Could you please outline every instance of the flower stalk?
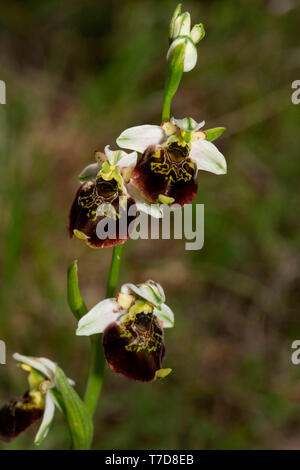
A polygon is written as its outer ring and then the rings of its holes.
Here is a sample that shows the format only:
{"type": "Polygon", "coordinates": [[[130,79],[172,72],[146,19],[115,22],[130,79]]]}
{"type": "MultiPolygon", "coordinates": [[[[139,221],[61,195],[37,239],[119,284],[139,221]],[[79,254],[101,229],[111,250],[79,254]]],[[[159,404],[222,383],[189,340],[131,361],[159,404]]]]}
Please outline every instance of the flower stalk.
{"type": "MultiPolygon", "coordinates": [[[[103,382],[105,367],[105,358],[100,333],[91,337],[91,349],[90,368],[84,401],[88,409],[92,415],[95,413],[101,392],[103,382]]],[[[118,280],[123,245],[119,245],[113,248],[112,258],[108,280],[107,282],[106,297],[114,297],[118,280]]]]}
{"type": "Polygon", "coordinates": [[[171,106],[172,100],[179,86],[183,73],[184,65],[184,61],[185,45],[181,43],[175,47],[168,63],[168,67],[165,88],[163,102],[162,118],[162,122],[170,120],[171,112],[171,106]]]}

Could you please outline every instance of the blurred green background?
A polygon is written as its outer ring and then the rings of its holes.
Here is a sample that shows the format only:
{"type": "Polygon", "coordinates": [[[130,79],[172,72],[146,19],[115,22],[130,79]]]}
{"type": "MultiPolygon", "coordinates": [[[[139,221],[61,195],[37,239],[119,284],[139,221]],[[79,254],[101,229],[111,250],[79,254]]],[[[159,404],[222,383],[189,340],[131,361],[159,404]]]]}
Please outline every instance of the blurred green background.
{"type": "MultiPolygon", "coordinates": [[[[299,306],[300,178],[299,145],[300,106],[291,103],[291,82],[300,78],[299,3],[291,0],[213,1],[184,1],[183,8],[191,12],[193,24],[202,20],[206,29],[206,38],[198,45],[198,67],[183,77],[182,85],[173,102],[173,113],[176,117],[193,116],[198,122],[205,118],[207,127],[226,126],[227,131],[217,144],[228,160],[228,174],[223,177],[200,171],[197,202],[205,204],[205,245],[201,251],[185,251],[183,241],[129,241],[125,246],[120,282],[139,282],[152,278],[164,285],[168,303],[176,313],[176,328],[166,331],[167,355],[165,366],[174,369],[168,379],[148,385],[130,382],[108,370],[95,423],[96,429],[94,448],[103,449],[283,449],[300,447],[300,368],[291,363],[291,342],[300,338],[299,306]]],[[[0,403],[25,391],[27,375],[16,367],[11,355],[14,351],[48,357],[58,362],[83,392],[88,368],[89,341],[74,336],[76,323],[66,303],[66,270],[72,260],[78,258],[82,293],[89,308],[103,298],[112,250],[91,250],[78,240],[69,240],[66,229],[68,210],[78,185],[76,174],[93,159],[93,151],[109,144],[114,148],[116,136],[127,127],[146,123],[159,124],[166,67],[168,24],[176,2],[170,0],[86,1],[5,1],[0,3],[0,77],[7,85],[7,105],[0,105],[1,243],[0,336],[7,344],[7,365],[0,366],[0,403]]],[[[53,427],[41,448],[61,449],[69,447],[69,436],[62,417],[57,412],[53,427]]],[[[0,449],[33,449],[34,428],[9,445],[1,443],[0,449]]]]}

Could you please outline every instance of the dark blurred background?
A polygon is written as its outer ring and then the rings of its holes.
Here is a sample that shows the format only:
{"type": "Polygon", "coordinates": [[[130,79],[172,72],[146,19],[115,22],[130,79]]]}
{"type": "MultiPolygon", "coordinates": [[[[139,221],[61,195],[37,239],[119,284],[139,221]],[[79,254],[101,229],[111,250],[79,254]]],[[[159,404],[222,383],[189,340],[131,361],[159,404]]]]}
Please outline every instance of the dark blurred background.
{"type": "MultiPolygon", "coordinates": [[[[288,0],[195,1],[184,1],[183,9],[191,12],[193,24],[201,21],[205,24],[206,38],[198,45],[198,64],[192,72],[184,75],[180,89],[172,103],[175,117],[192,116],[198,121],[205,119],[207,127],[226,126],[227,132],[216,142],[228,160],[228,174],[223,177],[200,171],[197,202],[205,204],[205,245],[201,251],[185,251],[183,241],[129,241],[125,246],[120,282],[138,282],[152,278],[164,285],[169,304],[176,313],[176,328],[166,331],[167,355],[165,366],[174,369],[168,379],[148,385],[134,383],[107,371],[96,422],[95,448],[114,449],[181,449],[300,448],[300,368],[291,363],[291,342],[300,338],[299,305],[299,202],[299,139],[300,107],[291,103],[291,83],[300,77],[299,2],[288,0]]],[[[78,240],[69,240],[65,229],[68,210],[78,185],[76,174],[93,159],[93,152],[109,143],[114,149],[116,136],[127,127],[146,123],[159,124],[166,67],[167,38],[169,21],[177,2],[169,0],[87,1],[6,1],[0,3],[0,77],[7,85],[7,105],[0,105],[1,245],[0,336],[7,344],[7,365],[0,366],[0,403],[25,391],[26,374],[16,367],[11,355],[14,351],[48,357],[58,362],[83,392],[88,368],[89,341],[74,336],[76,323],[66,303],[66,270],[72,260],[78,258],[82,293],[89,308],[103,298],[111,254],[109,249],[93,251],[78,240]]],[[[62,449],[69,447],[69,437],[62,417],[56,412],[55,422],[42,448],[62,449]]],[[[0,448],[31,449],[35,428],[8,445],[1,443],[0,448]]]]}

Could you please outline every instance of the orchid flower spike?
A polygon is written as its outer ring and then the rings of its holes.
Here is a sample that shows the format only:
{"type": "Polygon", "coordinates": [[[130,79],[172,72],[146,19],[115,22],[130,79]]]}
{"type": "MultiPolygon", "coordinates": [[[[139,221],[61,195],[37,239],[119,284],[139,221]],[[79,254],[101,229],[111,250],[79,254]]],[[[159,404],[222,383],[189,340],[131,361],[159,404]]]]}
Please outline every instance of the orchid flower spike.
{"type": "Polygon", "coordinates": [[[125,183],[130,180],[131,172],[137,161],[137,154],[135,151],[131,153],[127,153],[121,150],[113,151],[106,145],[104,152],[95,152],[96,163],[87,166],[79,175],[79,181],[82,183],[77,192],[69,214],[68,225],[69,234],[85,241],[87,245],[93,248],[111,247],[125,243],[129,236],[128,227],[135,217],[128,214],[129,208],[135,203],[128,193],[126,187],[125,183]],[[107,217],[115,221],[113,233],[105,233],[103,239],[97,228],[98,224],[107,217]],[[124,229],[122,221],[125,221],[125,231],[124,229]]]}
{"type": "MultiPolygon", "coordinates": [[[[55,377],[56,365],[53,361],[42,357],[31,357],[15,353],[13,357],[28,374],[29,390],[25,392],[22,396],[13,399],[2,407],[0,411],[0,439],[9,442],[14,439],[21,433],[42,418],[41,424],[35,438],[35,444],[39,445],[47,435],[54,416],[55,406],[60,407],[57,397],[58,392],[55,377]]],[[[68,379],[72,386],[74,382],[68,379]]]]}
{"type": "Polygon", "coordinates": [[[152,203],[161,202],[167,204],[177,203],[182,206],[193,201],[197,192],[197,176],[198,170],[205,170],[219,175],[227,173],[226,159],[212,142],[224,132],[225,128],[216,128],[203,131],[204,121],[197,123],[193,118],[176,119],[171,117],[171,121],[164,121],[161,126],[153,125],[144,125],[132,127],[121,133],[117,140],[119,147],[133,150],[143,153],[142,157],[138,162],[131,175],[131,181],[140,192],[145,199],[152,203]]]}
{"type": "Polygon", "coordinates": [[[175,10],[170,25],[170,31],[169,35],[170,47],[167,54],[167,61],[172,56],[173,52],[178,45],[183,44],[184,46],[184,60],[183,71],[186,72],[191,71],[195,66],[197,62],[197,50],[196,45],[205,35],[203,24],[196,24],[191,30],[191,18],[188,12],[181,13],[181,4],[179,4],[175,10]]]}
{"type": "Polygon", "coordinates": [[[147,382],[164,377],[170,373],[172,369],[161,369],[165,356],[164,328],[174,327],[174,315],[172,311],[165,303],[165,294],[159,283],[149,280],[140,285],[124,284],[116,298],[105,299],[92,308],[87,314],[80,319],[76,334],[80,336],[89,336],[94,334],[103,333],[103,344],[105,356],[110,367],[113,371],[133,380],[147,382]]]}

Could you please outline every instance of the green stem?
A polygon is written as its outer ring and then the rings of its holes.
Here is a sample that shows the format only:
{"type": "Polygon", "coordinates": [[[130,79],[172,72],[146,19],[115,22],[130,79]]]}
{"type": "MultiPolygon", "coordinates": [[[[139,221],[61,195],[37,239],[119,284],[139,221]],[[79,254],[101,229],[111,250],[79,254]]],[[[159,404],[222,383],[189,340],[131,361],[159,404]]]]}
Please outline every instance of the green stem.
{"type": "Polygon", "coordinates": [[[90,368],[87,385],[85,394],[84,401],[88,409],[93,416],[96,410],[99,397],[101,392],[103,380],[105,365],[105,359],[101,339],[101,334],[91,336],[90,368]]]}
{"type": "Polygon", "coordinates": [[[178,44],[173,50],[170,58],[169,58],[167,74],[163,101],[162,122],[170,120],[171,110],[171,106],[172,100],[178,88],[183,74],[184,58],[185,48],[184,44],[178,44]]]}
{"type": "Polygon", "coordinates": [[[168,92],[166,88],[165,90],[163,102],[162,121],[162,122],[170,120],[172,96],[168,92]]]}
{"type": "MultiPolygon", "coordinates": [[[[105,368],[105,358],[100,334],[91,337],[91,351],[90,368],[84,401],[88,409],[92,415],[95,413],[101,392],[105,368]]],[[[107,285],[106,294],[106,298],[113,297],[115,294],[119,273],[123,245],[118,245],[113,250],[111,265],[107,285]]]]}
{"type": "Polygon", "coordinates": [[[113,250],[112,258],[109,275],[107,284],[106,297],[107,298],[113,297],[115,295],[116,287],[118,279],[122,252],[123,248],[124,245],[117,245],[113,250]]]}

